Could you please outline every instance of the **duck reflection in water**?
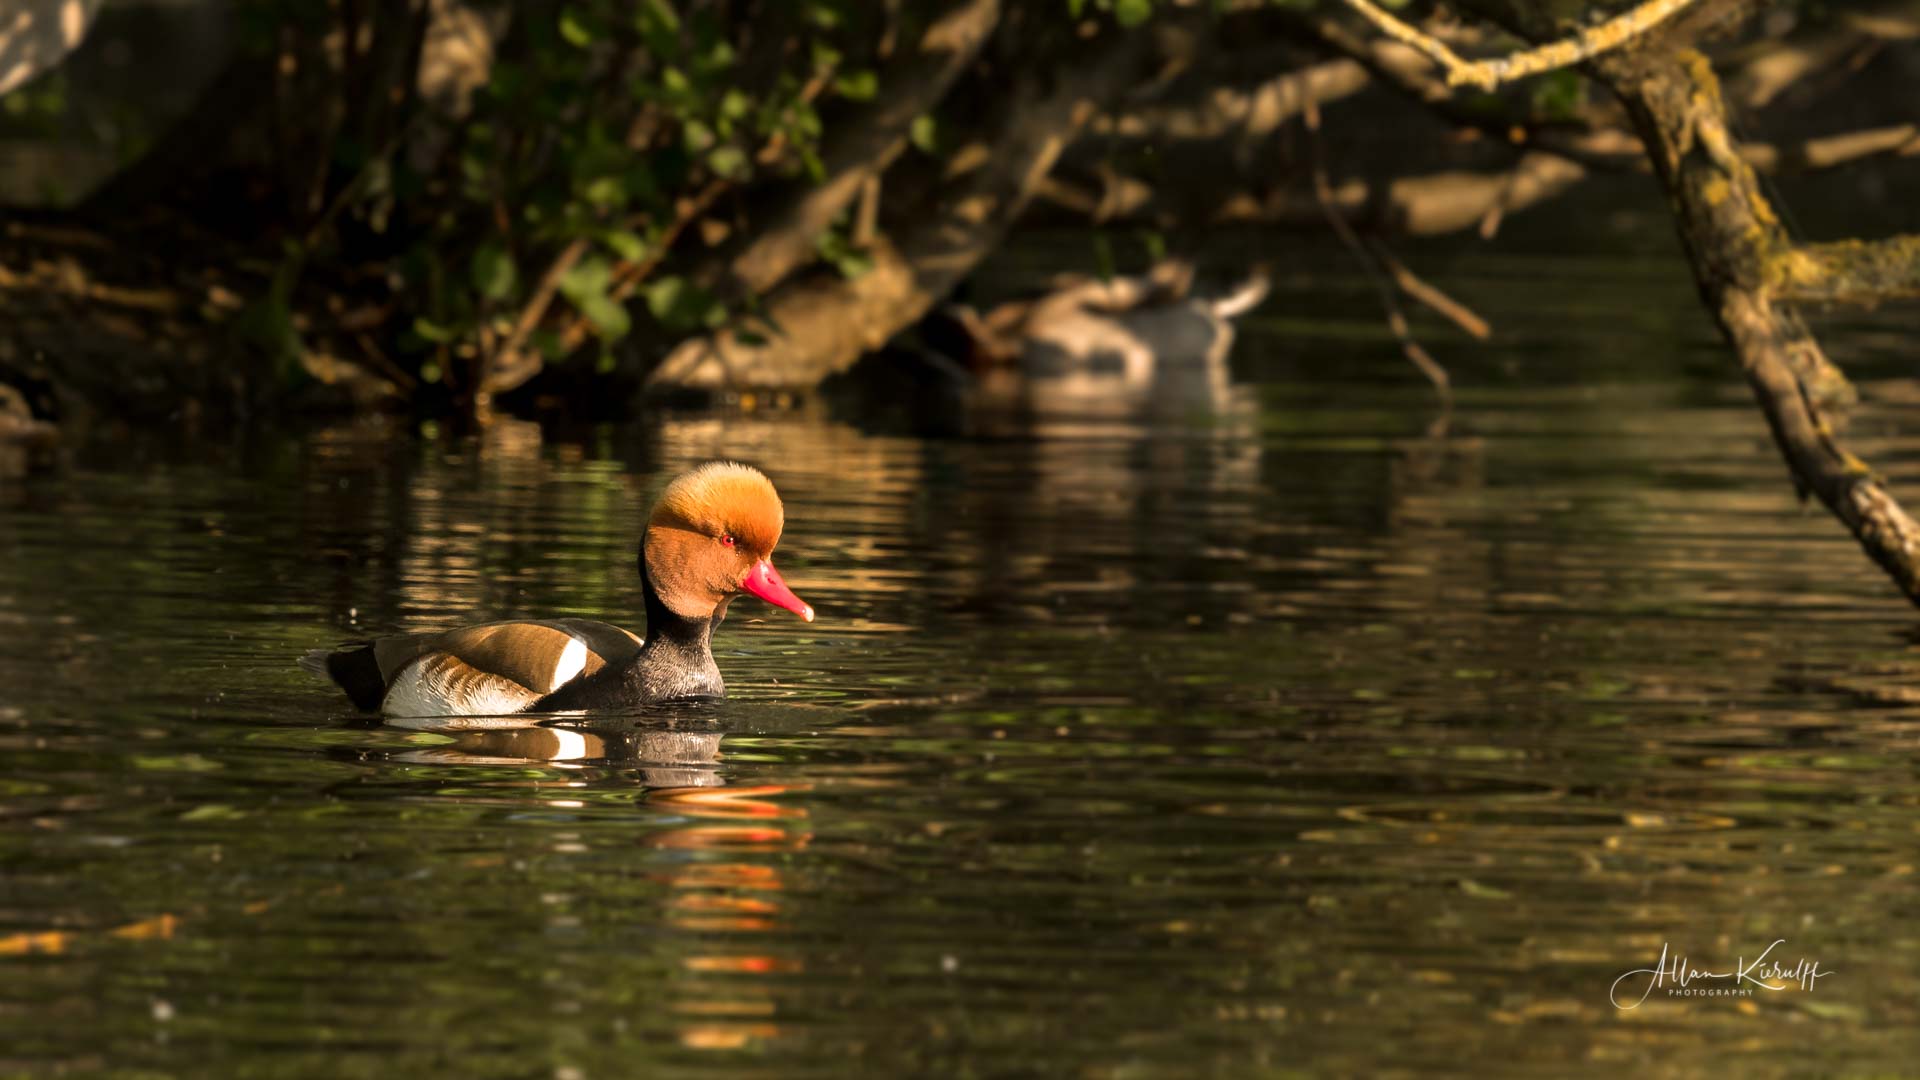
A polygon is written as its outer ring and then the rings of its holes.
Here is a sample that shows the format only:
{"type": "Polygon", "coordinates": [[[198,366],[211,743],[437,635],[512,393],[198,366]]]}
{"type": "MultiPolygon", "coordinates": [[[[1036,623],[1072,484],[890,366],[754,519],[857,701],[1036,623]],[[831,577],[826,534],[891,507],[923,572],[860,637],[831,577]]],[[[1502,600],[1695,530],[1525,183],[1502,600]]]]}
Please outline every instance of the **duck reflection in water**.
{"type": "Polygon", "coordinates": [[[630,720],[621,723],[584,726],[531,723],[524,717],[391,718],[388,726],[441,734],[452,742],[425,748],[411,748],[389,755],[389,760],[420,764],[498,766],[544,764],[573,771],[591,767],[622,771],[646,788],[704,788],[724,785],[719,769],[722,732],[668,722],[670,726],[652,726],[630,720]]]}

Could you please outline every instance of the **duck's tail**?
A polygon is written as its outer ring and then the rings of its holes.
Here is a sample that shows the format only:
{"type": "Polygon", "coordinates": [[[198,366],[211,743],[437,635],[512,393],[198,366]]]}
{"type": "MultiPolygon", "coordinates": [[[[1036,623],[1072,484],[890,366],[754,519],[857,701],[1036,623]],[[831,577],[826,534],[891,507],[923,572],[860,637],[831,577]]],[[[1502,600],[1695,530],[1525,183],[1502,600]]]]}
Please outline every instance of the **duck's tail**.
{"type": "Polygon", "coordinates": [[[365,641],[350,643],[334,649],[314,649],[303,654],[296,662],[300,668],[319,678],[331,681],[340,686],[359,709],[369,712],[378,711],[388,688],[378,665],[373,643],[365,641]]]}
{"type": "Polygon", "coordinates": [[[328,669],[327,662],[332,650],[324,649],[314,649],[305,653],[297,660],[297,664],[300,668],[317,677],[323,679],[331,680],[332,676],[328,669]]]}
{"type": "Polygon", "coordinates": [[[1211,307],[1214,315],[1222,319],[1234,319],[1255,308],[1264,301],[1270,290],[1270,274],[1265,266],[1256,266],[1245,281],[1232,291],[1211,301],[1211,307]]]}

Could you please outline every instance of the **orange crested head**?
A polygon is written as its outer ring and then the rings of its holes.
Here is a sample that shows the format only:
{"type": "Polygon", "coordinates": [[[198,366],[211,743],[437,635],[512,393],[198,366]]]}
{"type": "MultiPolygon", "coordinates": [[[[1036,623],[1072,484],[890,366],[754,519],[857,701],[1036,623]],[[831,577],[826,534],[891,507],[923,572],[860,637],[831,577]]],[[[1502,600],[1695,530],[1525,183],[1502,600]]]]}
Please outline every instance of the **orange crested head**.
{"type": "Polygon", "coordinates": [[[778,542],[784,527],[784,507],[770,479],[752,466],[730,461],[713,461],[698,466],[676,477],[662,494],[650,518],[650,527],[682,529],[719,538],[731,537],[737,550],[760,558],[769,557],[778,542]]]}
{"type": "Polygon", "coordinates": [[[813,612],[783,582],[769,561],[784,528],[784,508],[772,483],[757,469],[737,462],[717,461],[700,465],[676,477],[663,492],[650,517],[643,553],[648,579],[665,605],[686,618],[705,618],[732,596],[746,590],[811,622],[813,612]]]}

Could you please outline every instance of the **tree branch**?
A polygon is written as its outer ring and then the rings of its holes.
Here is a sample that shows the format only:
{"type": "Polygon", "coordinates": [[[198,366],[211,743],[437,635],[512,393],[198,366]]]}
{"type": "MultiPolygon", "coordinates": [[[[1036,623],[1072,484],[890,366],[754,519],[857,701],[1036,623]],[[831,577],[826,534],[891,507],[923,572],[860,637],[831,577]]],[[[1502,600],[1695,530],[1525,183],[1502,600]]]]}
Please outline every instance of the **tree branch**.
{"type": "Polygon", "coordinates": [[[1326,166],[1318,107],[1309,99],[1303,111],[1303,120],[1308,130],[1311,144],[1311,173],[1316,196],[1327,222],[1346,246],[1356,255],[1380,296],[1389,327],[1407,358],[1432,384],[1441,405],[1441,413],[1429,430],[1436,435],[1445,430],[1452,406],[1450,378],[1444,367],[1434,360],[1413,335],[1379,254],[1363,243],[1334,204],[1326,166]]]}
{"type": "Polygon", "coordinates": [[[1009,95],[1006,112],[984,132],[975,148],[960,148],[952,159],[961,162],[976,154],[985,164],[965,171],[949,163],[949,178],[932,193],[927,209],[894,237],[881,236],[867,252],[872,266],[851,279],[827,273],[794,276],[767,294],[761,312],[707,335],[690,338],[672,351],[648,377],[651,387],[708,390],[745,387],[782,388],[810,386],[847,367],[925,313],[990,253],[1064,150],[1100,108],[1139,82],[1140,69],[1155,43],[1145,35],[1120,33],[1098,38],[1061,57],[1057,68],[1024,71],[1009,95]]]}
{"type": "Polygon", "coordinates": [[[898,58],[882,75],[882,90],[870,106],[836,126],[834,135],[820,152],[824,175],[819,183],[806,185],[784,206],[772,213],[768,225],[755,231],[752,240],[730,260],[727,272],[738,294],[761,294],[813,258],[818,237],[905,148],[913,120],[933,110],[987,41],[1000,18],[1000,0],[966,0],[931,22],[915,50],[898,58]]]}
{"type": "Polygon", "coordinates": [[[1920,154],[1920,128],[1911,123],[1818,137],[1782,147],[1764,143],[1750,142],[1741,144],[1740,151],[1743,157],[1759,171],[1770,174],[1805,173],[1825,170],[1880,156],[1902,156],[1920,154]]]}
{"type": "Polygon", "coordinates": [[[1883,300],[1920,298],[1920,235],[1902,235],[1876,241],[1848,240],[1791,247],[1771,257],[1767,264],[1767,288],[1772,299],[1812,303],[1872,303],[1883,300]]]}
{"type": "MultiPolygon", "coordinates": [[[[1674,202],[1678,226],[1703,299],[1732,347],[1801,493],[1814,495],[1847,526],[1865,552],[1890,575],[1910,600],[1920,605],[1920,530],[1871,469],[1839,443],[1825,410],[1849,388],[1795,312],[1776,306],[1777,265],[1794,263],[1796,252],[1760,189],[1756,173],[1735,149],[1717,79],[1706,57],[1686,49],[1676,53],[1645,53],[1596,63],[1595,70],[1629,108],[1656,169],[1674,202]]],[[[1914,281],[1920,239],[1903,238],[1880,245],[1817,245],[1842,256],[1829,265],[1814,258],[1815,280],[1844,281],[1855,267],[1914,281]]]]}
{"type": "Polygon", "coordinates": [[[1388,35],[1411,46],[1435,60],[1447,72],[1447,86],[1471,85],[1490,92],[1502,82],[1512,81],[1579,63],[1621,46],[1686,7],[1694,0],[1649,0],[1599,25],[1582,29],[1570,37],[1539,46],[1502,58],[1467,62],[1441,42],[1386,13],[1369,0],[1346,0],[1346,4],[1388,35]]]}

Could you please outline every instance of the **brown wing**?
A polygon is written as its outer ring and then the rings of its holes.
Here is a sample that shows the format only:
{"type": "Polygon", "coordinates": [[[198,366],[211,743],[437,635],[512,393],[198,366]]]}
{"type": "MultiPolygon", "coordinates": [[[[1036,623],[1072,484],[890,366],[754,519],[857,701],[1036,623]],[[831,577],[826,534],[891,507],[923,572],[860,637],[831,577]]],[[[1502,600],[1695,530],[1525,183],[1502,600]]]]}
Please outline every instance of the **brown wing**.
{"type": "Polygon", "coordinates": [[[363,709],[378,709],[399,688],[410,709],[425,715],[461,714],[484,703],[488,712],[513,712],[573,679],[631,659],[640,650],[641,638],[612,624],[582,619],[491,622],[440,632],[385,637],[356,648],[325,655],[315,669],[331,675],[363,709]]]}
{"type": "Polygon", "coordinates": [[[582,640],[590,652],[583,674],[594,674],[602,665],[623,663],[637,655],[643,644],[643,639],[629,630],[608,623],[578,618],[564,618],[550,621],[551,625],[559,627],[582,640]]]}

